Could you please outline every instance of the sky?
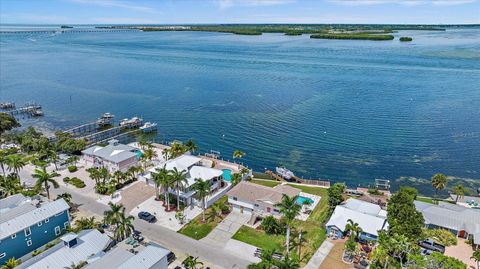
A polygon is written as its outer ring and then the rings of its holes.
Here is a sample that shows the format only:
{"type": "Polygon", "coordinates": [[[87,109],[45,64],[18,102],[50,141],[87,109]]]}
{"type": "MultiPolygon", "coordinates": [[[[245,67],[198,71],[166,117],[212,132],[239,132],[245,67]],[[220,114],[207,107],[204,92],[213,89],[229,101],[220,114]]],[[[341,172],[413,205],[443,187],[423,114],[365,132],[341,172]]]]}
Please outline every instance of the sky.
{"type": "Polygon", "coordinates": [[[480,24],[480,0],[0,0],[0,23],[29,24],[193,24],[216,23],[348,23],[411,24],[480,24]]]}

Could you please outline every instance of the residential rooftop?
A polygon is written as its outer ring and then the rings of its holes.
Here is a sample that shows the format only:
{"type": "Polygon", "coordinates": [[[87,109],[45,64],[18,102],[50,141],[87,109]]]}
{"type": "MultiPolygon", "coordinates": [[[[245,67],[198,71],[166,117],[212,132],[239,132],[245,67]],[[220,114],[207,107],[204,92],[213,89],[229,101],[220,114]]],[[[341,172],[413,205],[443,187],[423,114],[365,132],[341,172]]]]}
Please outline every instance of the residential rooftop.
{"type": "Polygon", "coordinates": [[[88,148],[82,151],[82,154],[94,156],[108,161],[114,163],[118,163],[122,162],[138,155],[134,152],[138,149],[134,147],[127,145],[121,144],[116,140],[110,140],[108,145],[104,147],[97,145],[88,148]]]}
{"type": "Polygon", "coordinates": [[[74,242],[70,241],[63,241],[42,253],[28,260],[17,267],[19,269],[35,269],[39,268],[46,269],[59,269],[70,268],[71,264],[77,265],[82,262],[92,259],[99,255],[104,255],[103,250],[107,247],[110,242],[110,238],[106,235],[101,233],[95,229],[81,231],[78,235],[72,234],[68,234],[61,238],[65,240],[75,240],[74,242]]]}
{"type": "Polygon", "coordinates": [[[237,199],[245,201],[252,201],[250,202],[261,201],[270,204],[274,205],[280,202],[284,194],[289,195],[287,196],[292,197],[300,194],[301,190],[287,185],[279,185],[273,188],[252,183],[248,182],[242,181],[227,193],[228,196],[236,197],[237,199]]]}
{"type": "Polygon", "coordinates": [[[17,194],[0,200],[0,240],[31,226],[37,223],[69,209],[68,204],[62,199],[57,200],[40,204],[38,200],[33,200],[20,194],[17,194]]]}

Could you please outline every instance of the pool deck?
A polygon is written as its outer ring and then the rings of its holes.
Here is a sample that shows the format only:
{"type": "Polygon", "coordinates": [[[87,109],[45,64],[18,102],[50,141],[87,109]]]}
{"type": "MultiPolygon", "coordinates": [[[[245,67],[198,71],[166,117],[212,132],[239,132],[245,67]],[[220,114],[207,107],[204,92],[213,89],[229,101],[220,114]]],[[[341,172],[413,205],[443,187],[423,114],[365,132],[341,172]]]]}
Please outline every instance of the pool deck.
{"type": "Polygon", "coordinates": [[[313,209],[317,206],[321,199],[321,197],[319,196],[303,192],[300,192],[299,196],[302,197],[308,198],[313,200],[313,203],[310,205],[302,205],[302,209],[300,213],[297,217],[297,219],[304,221],[306,221],[310,215],[305,213],[304,212],[309,209],[313,211],[313,209]]]}

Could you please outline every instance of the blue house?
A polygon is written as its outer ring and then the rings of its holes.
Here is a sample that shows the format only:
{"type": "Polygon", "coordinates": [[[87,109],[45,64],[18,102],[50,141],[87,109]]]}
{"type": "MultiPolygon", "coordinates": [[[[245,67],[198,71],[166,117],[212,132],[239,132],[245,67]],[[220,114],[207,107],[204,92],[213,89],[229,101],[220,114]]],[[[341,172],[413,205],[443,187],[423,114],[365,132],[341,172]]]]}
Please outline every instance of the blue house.
{"type": "Polygon", "coordinates": [[[13,257],[18,259],[51,241],[64,233],[69,224],[68,204],[62,199],[50,202],[39,203],[39,201],[28,198],[20,194],[17,194],[0,200],[0,265],[4,264],[7,260],[13,257]]]}

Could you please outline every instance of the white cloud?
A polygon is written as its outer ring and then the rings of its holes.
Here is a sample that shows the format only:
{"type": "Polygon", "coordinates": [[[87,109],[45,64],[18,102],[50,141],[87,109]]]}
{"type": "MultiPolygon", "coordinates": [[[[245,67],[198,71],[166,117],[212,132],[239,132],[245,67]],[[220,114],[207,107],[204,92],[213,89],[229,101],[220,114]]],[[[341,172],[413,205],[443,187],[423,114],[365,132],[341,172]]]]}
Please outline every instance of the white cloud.
{"type": "Polygon", "coordinates": [[[3,23],[15,23],[19,22],[26,23],[34,23],[55,24],[67,23],[69,22],[69,18],[65,16],[51,15],[42,15],[23,13],[5,13],[0,16],[0,22],[3,23]]]}
{"type": "Polygon", "coordinates": [[[108,0],[70,0],[68,1],[80,4],[93,5],[104,7],[113,7],[131,10],[131,11],[135,11],[147,13],[157,14],[161,13],[161,12],[153,8],[146,6],[138,5],[134,3],[126,1],[108,0]]]}
{"type": "Polygon", "coordinates": [[[475,2],[478,0],[328,0],[328,2],[336,3],[337,4],[353,6],[370,5],[393,4],[412,6],[429,4],[434,5],[460,5],[475,2]]]}
{"type": "Polygon", "coordinates": [[[280,5],[287,4],[295,2],[295,0],[218,0],[216,1],[221,10],[222,9],[226,9],[235,6],[267,6],[280,5]]]}

